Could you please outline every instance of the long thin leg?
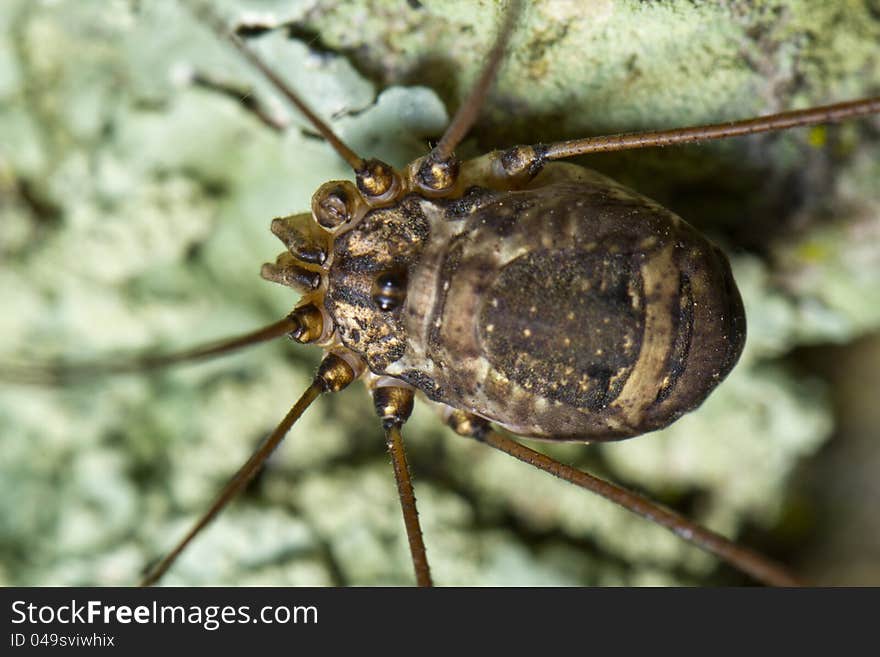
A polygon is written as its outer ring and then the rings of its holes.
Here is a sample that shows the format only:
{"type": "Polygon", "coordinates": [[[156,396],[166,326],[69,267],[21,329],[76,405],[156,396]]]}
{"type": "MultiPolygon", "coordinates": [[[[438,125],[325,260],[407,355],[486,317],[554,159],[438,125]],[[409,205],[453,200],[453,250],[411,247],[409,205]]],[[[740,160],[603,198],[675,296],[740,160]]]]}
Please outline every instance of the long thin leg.
{"type": "Polygon", "coordinates": [[[335,392],[341,390],[355,379],[355,373],[345,360],[331,354],[322,361],[314,380],[280,423],[248,460],[235,474],[218,495],[209,508],[190,530],[166,556],[154,566],[140,582],[140,586],[149,586],[158,581],[190,543],[248,483],[253,478],[280,443],[297,420],[318,396],[325,392],[335,392]]]}
{"type": "Polygon", "coordinates": [[[422,531],[420,525],[416,503],[408,466],[403,446],[400,427],[390,426],[385,429],[387,444],[391,457],[400,500],[417,583],[421,587],[428,587],[433,586],[422,531]]]}
{"type": "Polygon", "coordinates": [[[0,363],[0,380],[16,384],[57,385],[103,376],[130,373],[141,373],[183,363],[199,361],[227,354],[240,349],[296,332],[301,328],[302,323],[297,316],[291,315],[263,328],[242,335],[213,342],[182,351],[168,354],[152,354],[86,363],[47,363],[32,365],[16,363],[0,363]]]}
{"type": "Polygon", "coordinates": [[[603,497],[669,530],[681,538],[707,551],[761,582],[773,586],[800,586],[801,582],[780,565],[758,553],[737,544],[633,492],[550,458],[494,431],[488,430],[477,436],[479,440],[522,461],[603,497]]]}
{"type": "Polygon", "coordinates": [[[421,587],[429,587],[433,585],[420,523],[408,465],[402,441],[401,428],[411,413],[413,405],[413,392],[407,388],[389,387],[379,387],[374,392],[374,402],[377,413],[383,420],[387,446],[391,457],[400,501],[417,583],[421,587]]]}
{"type": "Polygon", "coordinates": [[[243,57],[271,83],[277,91],[299,110],[311,124],[330,144],[333,148],[356,172],[364,169],[366,162],[343,142],[310,108],[264,60],[240,38],[235,34],[229,31],[223,20],[215,12],[214,8],[202,0],[186,0],[184,4],[220,37],[229,41],[243,57]]]}
{"type": "Polygon", "coordinates": [[[452,121],[431,153],[431,158],[436,162],[446,162],[452,158],[454,150],[474,124],[484,103],[486,96],[494,81],[507,47],[508,42],[522,7],[522,0],[511,0],[505,11],[505,15],[494,44],[480,75],[463,104],[459,108],[452,121]]]}
{"type": "Polygon", "coordinates": [[[735,543],[625,488],[569,466],[527,447],[491,429],[488,421],[463,411],[453,411],[447,418],[447,423],[460,435],[468,436],[506,453],[517,459],[598,495],[669,530],[681,538],[703,549],[763,583],[775,586],[798,586],[802,583],[782,566],[756,552],[735,543]]]}
{"type": "Polygon", "coordinates": [[[531,160],[519,166],[531,167],[549,160],[557,160],[596,152],[612,152],[631,149],[666,146],[727,138],[785,129],[829,123],[880,113],[880,96],[830,105],[769,115],[745,120],[677,129],[584,138],[531,147],[516,147],[509,152],[530,152],[531,160]]]}

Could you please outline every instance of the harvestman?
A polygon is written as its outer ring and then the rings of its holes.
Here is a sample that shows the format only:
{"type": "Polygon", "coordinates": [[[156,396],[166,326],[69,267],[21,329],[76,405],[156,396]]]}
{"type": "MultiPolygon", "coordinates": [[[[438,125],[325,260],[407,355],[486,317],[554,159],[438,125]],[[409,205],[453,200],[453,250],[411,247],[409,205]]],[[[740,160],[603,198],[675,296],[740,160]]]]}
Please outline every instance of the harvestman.
{"type": "MultiPolygon", "coordinates": [[[[323,347],[326,354],[311,385],[248,461],[236,473],[196,525],[143,579],[144,586],[156,582],[197,534],[247,485],[308,406],[323,393],[339,391],[361,378],[371,392],[392,459],[417,583],[432,583],[401,436],[417,390],[441,404],[447,423],[456,430],[612,501],[663,526],[760,581],[780,586],[798,583],[783,567],[627,490],[537,453],[491,428],[493,423],[516,434],[551,440],[617,440],[663,427],[700,404],[736,363],[746,334],[741,302],[724,256],[688,225],[658,205],[593,172],[556,161],[584,154],[703,141],[838,121],[880,112],[880,97],[721,124],[516,147],[460,163],[453,153],[474,123],[501,62],[521,3],[513,2],[477,83],[432,151],[399,171],[380,161],[355,154],[237,35],[202,8],[197,12],[298,109],[355,173],[356,185],[341,180],[324,184],[312,198],[312,213],[274,220],[272,230],[289,249],[261,271],[264,278],[298,289],[303,297],[291,315],[257,331],[178,353],[148,356],[117,363],[48,368],[45,373],[57,377],[145,370],[217,356],[282,336],[323,347]],[[500,291],[532,281],[553,308],[533,308],[500,291]],[[554,361],[544,333],[558,333],[574,355],[554,361]],[[570,328],[612,322],[615,330],[586,337],[553,323],[561,318],[570,328]],[[543,227],[541,247],[555,258],[527,245],[543,227]],[[584,228],[598,206],[607,215],[584,228]],[[574,348],[586,345],[595,351],[585,360],[574,348]],[[634,210],[638,221],[617,229],[634,210]],[[535,362],[540,370],[537,381],[527,369],[535,362]],[[505,284],[481,278],[486,270],[505,284]],[[591,243],[581,233],[595,233],[591,243]]],[[[272,123],[255,105],[259,119],[272,123]]]]}

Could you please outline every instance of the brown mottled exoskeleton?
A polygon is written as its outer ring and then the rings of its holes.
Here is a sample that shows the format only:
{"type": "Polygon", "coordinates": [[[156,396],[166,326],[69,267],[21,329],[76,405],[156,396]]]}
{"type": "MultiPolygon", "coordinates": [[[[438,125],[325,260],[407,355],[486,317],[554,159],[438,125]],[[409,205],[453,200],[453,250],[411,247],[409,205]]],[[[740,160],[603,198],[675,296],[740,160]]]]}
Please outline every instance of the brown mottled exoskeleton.
{"type": "Polygon", "coordinates": [[[459,163],[453,152],[474,121],[503,54],[517,12],[511,11],[479,83],[434,149],[402,170],[354,154],[236,35],[231,41],[307,118],[356,173],[356,180],[325,183],[313,196],[311,212],[274,220],[272,230],[288,248],[273,264],[263,266],[263,278],[295,288],[303,297],[289,317],[252,334],[192,351],[137,361],[138,368],[154,367],[223,353],[281,335],[321,347],[326,354],[314,381],[270,437],[234,477],[199,523],[143,581],[155,583],[186,545],[253,476],[307,406],[322,393],[339,391],[360,378],[371,392],[391,449],[417,580],[421,585],[432,582],[401,442],[401,428],[411,412],[416,392],[434,402],[452,428],[609,498],[661,524],[767,584],[790,584],[797,581],[779,566],[632,493],[535,453],[492,429],[492,424],[522,437],[581,442],[622,439],[664,427],[703,402],[736,363],[747,335],[742,302],[725,256],[694,228],[656,203],[595,172],[557,160],[585,153],[698,141],[839,120],[880,111],[880,99],[870,99],[722,125],[510,148],[459,163]]]}
{"type": "Polygon", "coordinates": [[[329,183],[314,196],[315,213],[276,220],[272,229],[290,249],[263,270],[264,277],[308,293],[307,307],[323,317],[320,344],[366,366],[370,377],[392,377],[446,407],[445,413],[464,410],[520,435],[551,440],[589,441],[619,439],[662,428],[701,403],[736,363],[746,338],[743,306],[724,255],[689,225],[661,206],[597,173],[568,164],[548,163],[538,172],[531,149],[516,149],[465,162],[444,195],[435,194],[423,183],[422,159],[404,172],[391,206],[374,208],[352,184],[329,183]],[[334,233],[317,236],[310,228],[315,219],[334,233]],[[307,269],[308,261],[320,263],[322,270],[307,269]]]}

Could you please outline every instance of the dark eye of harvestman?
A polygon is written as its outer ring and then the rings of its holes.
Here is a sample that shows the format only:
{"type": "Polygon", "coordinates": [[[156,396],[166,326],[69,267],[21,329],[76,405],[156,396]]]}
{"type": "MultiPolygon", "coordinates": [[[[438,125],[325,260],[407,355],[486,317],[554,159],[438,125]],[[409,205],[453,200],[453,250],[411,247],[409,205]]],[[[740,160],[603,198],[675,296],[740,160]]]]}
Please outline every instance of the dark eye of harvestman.
{"type": "Polygon", "coordinates": [[[396,309],[402,305],[406,298],[407,272],[404,270],[394,270],[379,275],[374,281],[372,291],[372,299],[381,311],[391,311],[396,309]]]}

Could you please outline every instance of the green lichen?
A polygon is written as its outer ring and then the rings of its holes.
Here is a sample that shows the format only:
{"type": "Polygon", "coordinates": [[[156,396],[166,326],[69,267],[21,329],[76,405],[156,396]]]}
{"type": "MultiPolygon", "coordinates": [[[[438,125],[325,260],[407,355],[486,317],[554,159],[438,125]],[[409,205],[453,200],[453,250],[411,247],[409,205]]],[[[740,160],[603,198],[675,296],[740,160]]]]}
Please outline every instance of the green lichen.
{"type": "MultiPolygon", "coordinates": [[[[259,280],[259,267],[283,248],[267,230],[271,217],[307,210],[311,193],[324,181],[351,175],[330,149],[229,50],[176,2],[10,1],[0,5],[0,256],[2,361],[84,360],[139,349],[173,349],[276,321],[296,303],[289,290],[259,280]],[[249,90],[294,126],[283,135],[272,132],[226,95],[190,84],[192,70],[249,90]]],[[[651,194],[712,234],[728,248],[747,307],[751,336],[742,363],[702,408],[660,433],[607,447],[552,446],[559,458],[609,473],[733,536],[745,525],[773,526],[781,515],[790,471],[828,437],[833,423],[820,382],[799,380],[782,357],[796,345],[847,340],[880,326],[880,197],[876,138],[863,122],[838,129],[591,160],[591,164],[651,194]]],[[[319,354],[283,343],[173,372],[80,383],[62,389],[4,384],[1,390],[0,580],[8,584],[126,584],[179,537],[306,385],[319,354]]],[[[875,93],[880,86],[879,25],[867,3],[711,2],[530,2],[482,121],[461,151],[589,134],[723,120],[875,93]]],[[[713,573],[714,561],[628,513],[442,429],[431,411],[421,406],[405,429],[429,553],[439,584],[658,584],[699,581],[713,573]]],[[[311,408],[254,487],[196,542],[165,580],[170,584],[409,584],[413,577],[383,442],[366,395],[356,387],[311,408]]],[[[225,0],[226,14],[255,25],[291,24],[294,40],[278,29],[255,40],[263,53],[356,150],[400,165],[425,152],[474,80],[493,33],[500,3],[355,1],[343,3],[225,0]]]]}

